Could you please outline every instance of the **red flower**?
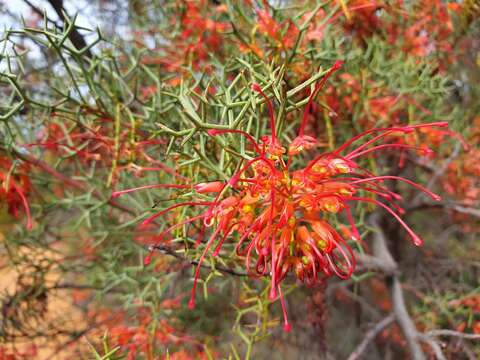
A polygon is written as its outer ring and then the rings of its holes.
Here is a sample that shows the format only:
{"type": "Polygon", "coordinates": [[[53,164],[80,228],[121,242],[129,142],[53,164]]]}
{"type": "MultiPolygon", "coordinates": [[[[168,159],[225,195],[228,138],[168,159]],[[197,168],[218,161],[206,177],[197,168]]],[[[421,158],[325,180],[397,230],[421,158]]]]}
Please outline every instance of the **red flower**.
{"type": "MultiPolygon", "coordinates": [[[[0,202],[5,201],[8,207],[8,212],[15,217],[19,216],[20,207],[24,209],[27,219],[26,229],[31,230],[33,226],[30,211],[30,207],[27,198],[31,188],[30,180],[27,175],[21,174],[14,172],[15,168],[11,160],[6,157],[0,157],[0,202]]],[[[17,170],[21,170],[25,172],[28,170],[28,165],[22,163],[17,170]]]]}
{"type": "MultiPolygon", "coordinates": [[[[225,183],[214,182],[192,185],[200,194],[209,191],[218,193],[212,201],[190,201],[176,204],[149,217],[143,223],[148,224],[158,217],[175,208],[183,206],[206,206],[204,211],[163,231],[160,237],[185,224],[198,220],[203,220],[202,234],[211,227],[210,236],[198,261],[189,307],[195,307],[195,292],[203,260],[219,238],[213,250],[213,257],[218,255],[225,241],[234,239],[237,233],[236,248],[237,255],[245,258],[245,267],[253,276],[271,276],[270,300],[280,295],[285,321],[285,330],[290,330],[281,290],[281,283],[289,272],[308,285],[313,285],[333,275],[343,279],[350,278],[355,268],[355,256],[347,242],[326,219],[326,215],[344,213],[350,225],[353,239],[358,240],[359,236],[350,209],[351,202],[368,202],[384,208],[401,224],[412,238],[415,245],[420,246],[423,242],[400,217],[402,210],[395,202],[402,198],[382,184],[387,180],[398,180],[413,186],[438,201],[440,197],[410,180],[396,176],[376,176],[357,164],[355,159],[384,149],[415,148],[409,145],[389,142],[375,145],[379,141],[409,133],[419,128],[444,127],[448,125],[444,122],[388,128],[374,128],[361,133],[331,152],[321,154],[308,163],[304,168],[295,170],[290,167],[292,157],[307,149],[311,149],[316,146],[316,140],[303,133],[313,99],[331,74],[342,65],[338,61],[328,72],[311,93],[298,134],[289,146],[287,160],[283,156],[285,152],[276,135],[273,106],[258,84],[253,84],[252,89],[264,96],[270,115],[271,136],[262,137],[261,145],[249,134],[239,130],[209,130],[210,136],[218,136],[225,133],[237,133],[245,137],[253,146],[257,156],[247,162],[225,183]],[[380,202],[376,197],[382,198],[385,202],[380,202]],[[361,145],[353,146],[357,141],[361,145]]],[[[189,185],[163,185],[163,187],[183,187],[189,185]]]]}

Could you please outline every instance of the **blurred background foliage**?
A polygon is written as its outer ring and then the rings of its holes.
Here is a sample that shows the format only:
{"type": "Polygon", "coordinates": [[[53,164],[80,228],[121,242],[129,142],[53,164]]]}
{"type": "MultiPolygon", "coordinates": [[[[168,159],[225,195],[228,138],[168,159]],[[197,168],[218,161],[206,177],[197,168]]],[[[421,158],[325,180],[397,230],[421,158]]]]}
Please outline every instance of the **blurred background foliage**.
{"type": "MultiPolygon", "coordinates": [[[[473,0],[453,2],[437,0],[393,1],[340,0],[322,1],[107,1],[19,1],[25,9],[21,18],[13,1],[0,1],[5,27],[0,39],[0,204],[1,274],[0,359],[63,358],[129,359],[264,358],[354,358],[367,333],[368,359],[403,359],[411,356],[402,327],[389,316],[394,310],[392,275],[361,265],[350,281],[333,280],[311,289],[290,281],[285,289],[293,332],[282,333],[279,304],[268,301],[268,280],[244,277],[231,243],[202,273],[197,307],[191,312],[186,305],[198,250],[194,246],[200,228],[187,224],[174,231],[167,250],[155,253],[150,264],[143,263],[149,245],[156,243],[162,230],[196,213],[186,206],[162,217],[145,230],[138,226],[147,216],[190,196],[189,190],[153,189],[113,199],[112,191],[156,183],[200,182],[228,179],[250,152],[243,139],[233,134],[210,138],[208,129],[242,129],[257,138],[269,132],[264,100],[249,89],[254,81],[274,97],[281,142],[291,142],[301,120],[311,85],[338,59],[346,62],[329,80],[310,110],[306,132],[320,140],[320,151],[331,150],[361,131],[376,127],[446,121],[459,137],[431,129],[405,136],[405,143],[434,148],[437,157],[391,150],[361,163],[381,174],[388,172],[412,178],[443,196],[438,204],[401,185],[394,189],[404,196],[405,217],[426,241],[424,248],[413,247],[397,224],[382,213],[377,223],[383,229],[410,314],[420,335],[425,358],[474,359],[479,357],[480,311],[479,185],[480,171],[480,71],[480,6],[473,0]],[[462,147],[461,137],[471,146],[462,147]]],[[[367,221],[373,209],[365,205],[356,209],[358,225],[365,240],[364,251],[370,253],[375,230],[367,221]]],[[[299,167],[309,159],[309,154],[297,159],[299,167]]]]}

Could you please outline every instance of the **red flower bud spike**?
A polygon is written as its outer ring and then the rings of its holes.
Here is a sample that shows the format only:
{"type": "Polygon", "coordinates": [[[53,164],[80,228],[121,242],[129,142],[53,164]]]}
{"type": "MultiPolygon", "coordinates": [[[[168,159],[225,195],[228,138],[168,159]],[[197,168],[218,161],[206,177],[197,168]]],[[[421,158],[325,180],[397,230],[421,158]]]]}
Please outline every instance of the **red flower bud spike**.
{"type": "Polygon", "coordinates": [[[149,217],[142,222],[141,227],[145,227],[149,225],[152,222],[159,217],[176,208],[184,206],[205,206],[213,204],[210,202],[183,202],[185,203],[181,203],[175,204],[149,217]]]}
{"type": "Polygon", "coordinates": [[[399,215],[394,212],[394,211],[384,204],[380,202],[373,199],[368,198],[356,197],[351,197],[347,199],[350,200],[354,200],[368,202],[373,203],[379,206],[380,206],[389,212],[404,228],[412,238],[414,245],[418,246],[422,246],[423,244],[423,240],[416,235],[410,227],[401,219],[399,215]]]}
{"type": "Polygon", "coordinates": [[[216,193],[220,192],[223,188],[224,187],[224,183],[220,181],[212,181],[214,182],[200,183],[193,186],[193,187],[195,191],[202,194],[209,193],[216,193]]]}
{"type": "Polygon", "coordinates": [[[167,188],[182,189],[191,188],[191,185],[175,184],[149,184],[151,185],[146,185],[134,188],[127,189],[113,192],[111,196],[112,200],[118,197],[123,195],[141,190],[157,188],[167,188]]]}
{"type": "Polygon", "coordinates": [[[282,309],[282,311],[284,319],[284,324],[283,328],[286,333],[287,331],[287,333],[291,331],[291,326],[289,323],[286,308],[284,297],[280,285],[278,285],[278,292],[279,292],[282,309]]]}
{"type": "Polygon", "coordinates": [[[152,253],[148,253],[144,258],[143,261],[143,265],[146,267],[150,265],[151,263],[152,257],[152,253]]]}
{"type": "Polygon", "coordinates": [[[276,136],[276,132],[275,117],[273,108],[272,103],[270,100],[262,90],[260,86],[256,83],[255,83],[251,85],[252,90],[256,91],[256,92],[260,93],[265,100],[269,111],[270,120],[270,124],[272,136],[272,143],[276,143],[277,139],[276,136]]]}
{"type": "Polygon", "coordinates": [[[376,146],[359,152],[356,152],[352,155],[350,154],[344,157],[348,159],[352,160],[356,158],[367,154],[376,151],[387,148],[399,148],[415,150],[422,152],[423,155],[429,155],[434,153],[434,151],[427,147],[423,146],[424,147],[420,147],[404,144],[398,144],[394,143],[396,144],[384,144],[376,146]]]}
{"type": "Polygon", "coordinates": [[[33,226],[30,210],[29,204],[27,199],[25,195],[21,189],[14,185],[13,186],[14,188],[20,197],[25,210],[25,211],[27,218],[27,222],[26,227],[28,231],[32,230],[33,226]]]}
{"type": "Polygon", "coordinates": [[[218,226],[213,233],[208,241],[204,250],[200,258],[196,267],[194,278],[194,283],[192,287],[191,293],[191,297],[189,301],[188,306],[191,311],[195,306],[195,294],[201,267],[204,259],[215,239],[221,229],[221,226],[218,226]]]}
{"type": "Polygon", "coordinates": [[[308,119],[308,115],[310,111],[314,98],[318,92],[318,91],[322,89],[324,85],[333,72],[341,68],[344,62],[338,59],[334,64],[327,72],[323,77],[321,81],[315,86],[308,99],[306,107],[304,111],[303,119],[300,126],[298,134],[299,137],[304,136],[304,129],[306,125],[308,119]]]}
{"type": "Polygon", "coordinates": [[[439,202],[442,198],[438,195],[432,192],[426,188],[412,181],[402,177],[394,176],[375,176],[377,177],[373,177],[352,181],[354,182],[351,183],[356,184],[378,180],[384,180],[391,179],[401,181],[406,183],[415,187],[426,194],[434,200],[439,202]]]}

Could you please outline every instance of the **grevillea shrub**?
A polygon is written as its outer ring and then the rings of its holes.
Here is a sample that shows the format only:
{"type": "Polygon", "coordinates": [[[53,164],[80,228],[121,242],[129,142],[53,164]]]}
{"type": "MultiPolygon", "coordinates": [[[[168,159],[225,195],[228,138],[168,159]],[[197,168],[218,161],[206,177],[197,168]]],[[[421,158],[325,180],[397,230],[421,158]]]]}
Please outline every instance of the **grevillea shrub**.
{"type": "MultiPolygon", "coordinates": [[[[48,1],[56,11],[48,11],[43,19],[31,15],[23,25],[9,4],[0,4],[9,10],[12,27],[1,35],[0,80],[0,238],[4,248],[0,260],[8,270],[2,295],[0,358],[13,359],[56,354],[62,358],[140,359],[285,358],[384,358],[388,356],[413,359],[475,357],[480,320],[478,310],[478,187],[478,68],[478,7],[474,2],[422,1],[193,1],[146,0],[114,3],[91,1],[74,19],[62,2],[48,1]],[[85,30],[83,22],[100,27],[97,32],[85,30]]],[[[27,3],[37,15],[43,11],[27,3]]]]}

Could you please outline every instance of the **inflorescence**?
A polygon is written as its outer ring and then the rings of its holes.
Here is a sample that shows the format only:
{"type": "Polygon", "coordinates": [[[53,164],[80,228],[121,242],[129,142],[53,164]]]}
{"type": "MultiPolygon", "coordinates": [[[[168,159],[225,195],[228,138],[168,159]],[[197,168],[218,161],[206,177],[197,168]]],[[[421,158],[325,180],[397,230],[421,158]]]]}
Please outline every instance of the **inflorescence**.
{"type": "Polygon", "coordinates": [[[251,87],[264,98],[269,111],[271,135],[262,137],[259,143],[249,134],[240,130],[208,130],[210,136],[220,136],[227,133],[235,133],[245,137],[257,155],[248,161],[225,182],[217,181],[195,184],[158,184],[114,192],[113,197],[141,189],[156,188],[193,189],[200,194],[215,194],[212,201],[194,200],[176,204],[158,212],[143,221],[144,226],[152,223],[158,218],[179,207],[204,207],[200,213],[170,227],[160,233],[160,240],[174,230],[186,224],[198,221],[202,224],[197,244],[201,243],[203,235],[211,228],[210,234],[196,268],[189,307],[195,308],[195,293],[202,263],[213,246],[213,257],[218,256],[225,241],[235,241],[236,254],[244,259],[246,270],[253,276],[269,276],[271,280],[269,298],[273,300],[280,296],[284,317],[284,330],[290,330],[280,283],[292,272],[297,279],[308,285],[314,285],[333,275],[348,280],[355,268],[355,254],[344,238],[327,219],[330,215],[344,213],[350,228],[350,237],[357,242],[360,238],[352,213],[352,203],[361,202],[373,204],[382,208],[401,224],[418,247],[424,243],[401,218],[403,210],[397,203],[402,197],[385,186],[385,181],[393,180],[407,183],[438,201],[440,197],[418,184],[402,177],[390,175],[376,176],[358,164],[357,159],[370,154],[389,149],[412,149],[423,155],[431,154],[432,150],[426,147],[418,147],[388,140],[397,139],[420,128],[447,127],[447,123],[443,122],[383,128],[373,128],[357,135],[333,151],[322,153],[311,160],[301,169],[292,169],[291,164],[294,156],[317,147],[317,139],[303,134],[313,100],[330,75],[341,67],[342,63],[338,60],[311,92],[297,136],[286,149],[280,144],[275,131],[275,117],[272,103],[257,83],[251,87]]]}

